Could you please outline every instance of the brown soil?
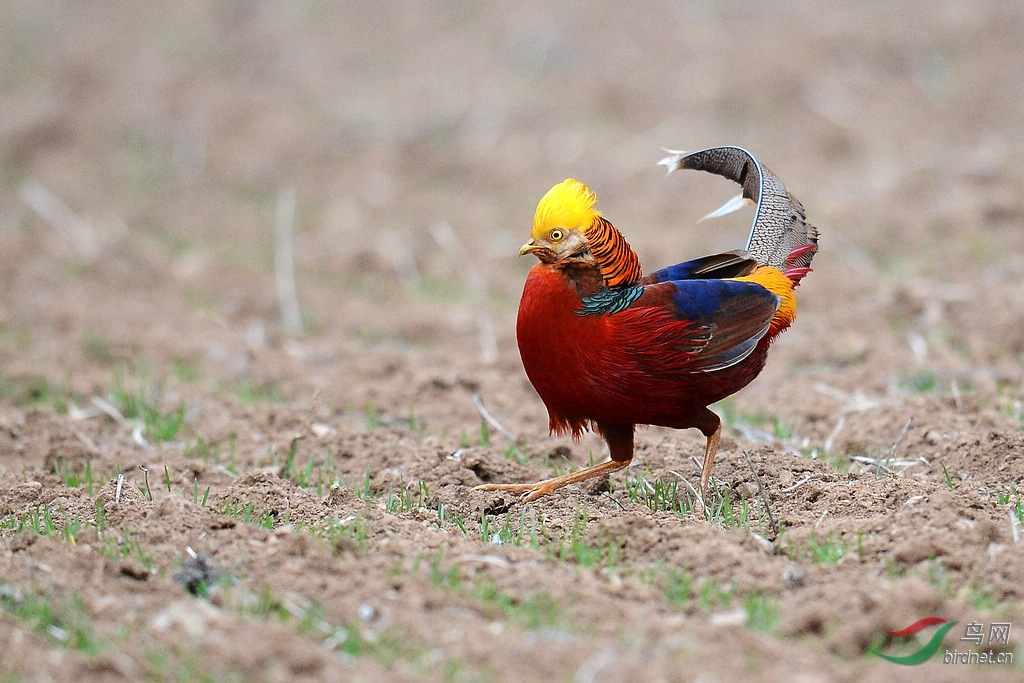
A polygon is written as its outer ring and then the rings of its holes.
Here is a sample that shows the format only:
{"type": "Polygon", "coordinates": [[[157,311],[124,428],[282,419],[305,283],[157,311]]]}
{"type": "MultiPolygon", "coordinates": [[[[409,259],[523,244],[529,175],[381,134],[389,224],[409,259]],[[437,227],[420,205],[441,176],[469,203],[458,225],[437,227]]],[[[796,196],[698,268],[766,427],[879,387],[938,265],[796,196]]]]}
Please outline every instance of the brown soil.
{"type": "MultiPolygon", "coordinates": [[[[813,0],[779,5],[592,3],[575,7],[386,3],[6,3],[0,34],[0,671],[2,680],[654,680],[1019,680],[1024,659],[1024,530],[1012,517],[1024,491],[1024,91],[1024,14],[1018,2],[838,4],[813,0]],[[649,268],[742,244],[749,213],[697,224],[735,190],[720,179],[657,170],[660,149],[718,145],[747,146],[789,184],[822,232],[822,248],[800,293],[800,320],[776,343],[762,377],[718,407],[726,422],[711,520],[656,508],[636,492],[666,491],[685,503],[703,441],[698,432],[641,429],[634,466],[618,476],[532,503],[470,489],[484,481],[528,481],[606,457],[596,436],[576,444],[547,435],[546,411],[521,370],[514,340],[514,313],[529,259],[515,259],[541,193],[569,174],[588,181],[649,268]],[[1007,646],[1017,665],[894,665],[867,652],[910,653],[922,643],[884,636],[924,616],[1014,625],[1007,646]],[[287,334],[281,323],[273,268],[275,215],[294,189],[296,282],[305,331],[287,334]],[[516,440],[483,426],[475,395],[516,440]]],[[[944,648],[966,650],[961,625],[946,635],[944,648]]]]}

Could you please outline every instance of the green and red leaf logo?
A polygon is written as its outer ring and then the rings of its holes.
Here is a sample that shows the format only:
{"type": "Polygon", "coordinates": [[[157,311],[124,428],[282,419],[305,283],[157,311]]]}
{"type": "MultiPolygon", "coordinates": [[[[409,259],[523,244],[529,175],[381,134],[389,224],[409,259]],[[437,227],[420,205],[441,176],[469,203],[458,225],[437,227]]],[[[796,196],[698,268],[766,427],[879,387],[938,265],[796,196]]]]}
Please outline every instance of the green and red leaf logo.
{"type": "Polygon", "coordinates": [[[939,617],[925,617],[904,628],[896,631],[886,631],[890,637],[902,637],[914,635],[926,628],[936,624],[942,624],[925,645],[915,652],[904,656],[887,655],[872,649],[868,651],[896,664],[910,666],[921,664],[933,656],[940,646],[943,638],[950,629],[958,623],[957,621],[948,621],[939,617]]]}

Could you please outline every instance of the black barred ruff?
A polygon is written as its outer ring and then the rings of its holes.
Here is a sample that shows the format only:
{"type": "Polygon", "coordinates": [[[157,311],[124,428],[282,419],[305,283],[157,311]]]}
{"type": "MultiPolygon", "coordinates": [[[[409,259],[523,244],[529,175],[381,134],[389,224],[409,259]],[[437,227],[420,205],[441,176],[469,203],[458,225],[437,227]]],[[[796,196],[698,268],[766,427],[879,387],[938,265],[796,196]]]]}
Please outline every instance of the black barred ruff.
{"type": "Polygon", "coordinates": [[[599,265],[606,287],[613,289],[636,283],[640,278],[642,273],[639,259],[619,230],[603,217],[597,216],[589,230],[585,234],[590,245],[591,253],[599,265]]]}

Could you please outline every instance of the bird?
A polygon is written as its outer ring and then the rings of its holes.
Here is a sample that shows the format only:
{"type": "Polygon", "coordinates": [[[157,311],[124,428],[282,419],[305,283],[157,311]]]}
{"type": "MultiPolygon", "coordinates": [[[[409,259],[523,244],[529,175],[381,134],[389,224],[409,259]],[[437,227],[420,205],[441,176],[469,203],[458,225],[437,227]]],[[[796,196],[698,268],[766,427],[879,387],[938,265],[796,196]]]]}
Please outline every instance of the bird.
{"type": "Polygon", "coordinates": [[[634,455],[634,437],[638,424],[700,430],[706,439],[695,510],[703,510],[722,431],[721,418],[708,407],[745,387],[763,371],[769,346],[796,319],[795,289],[807,274],[818,247],[818,230],[807,222],[802,204],[789,193],[782,181],[745,149],[728,145],[693,152],[673,152],[660,162],[671,173],[680,169],[699,170],[728,178],[743,187],[741,193],[708,216],[719,216],[754,203],[754,217],[746,248],[688,260],[644,275],[638,257],[619,230],[596,208],[597,194],[580,181],[570,177],[550,189],[537,205],[529,241],[520,248],[520,256],[531,254],[537,258],[526,279],[517,315],[516,336],[524,371],[548,410],[550,433],[580,439],[587,430],[594,430],[608,443],[609,461],[534,483],[485,483],[476,490],[517,493],[525,503],[572,485],[629,467],[634,455]]]}

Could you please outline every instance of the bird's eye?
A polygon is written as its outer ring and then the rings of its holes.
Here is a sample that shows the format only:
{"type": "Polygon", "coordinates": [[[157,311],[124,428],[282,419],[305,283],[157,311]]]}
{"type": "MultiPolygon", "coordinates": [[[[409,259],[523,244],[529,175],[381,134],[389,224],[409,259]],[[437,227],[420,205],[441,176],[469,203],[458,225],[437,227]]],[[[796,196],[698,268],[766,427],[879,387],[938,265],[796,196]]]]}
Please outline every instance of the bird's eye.
{"type": "Polygon", "coordinates": [[[555,242],[560,241],[564,236],[564,230],[556,228],[549,233],[549,237],[550,241],[555,242]]]}

